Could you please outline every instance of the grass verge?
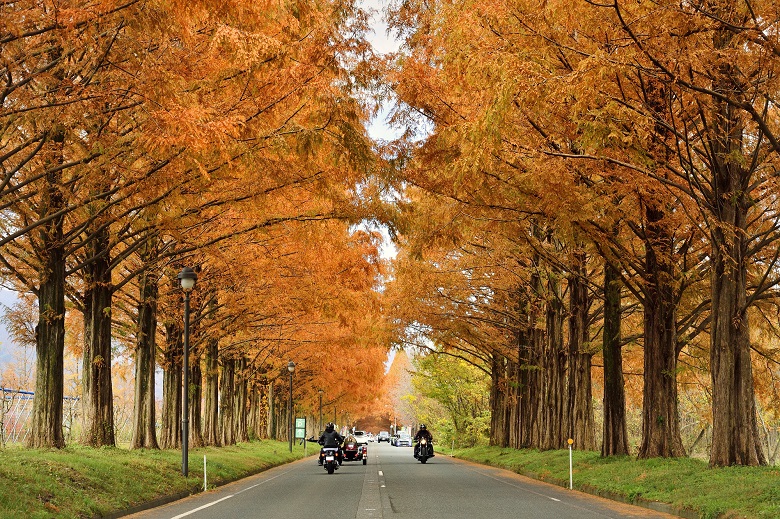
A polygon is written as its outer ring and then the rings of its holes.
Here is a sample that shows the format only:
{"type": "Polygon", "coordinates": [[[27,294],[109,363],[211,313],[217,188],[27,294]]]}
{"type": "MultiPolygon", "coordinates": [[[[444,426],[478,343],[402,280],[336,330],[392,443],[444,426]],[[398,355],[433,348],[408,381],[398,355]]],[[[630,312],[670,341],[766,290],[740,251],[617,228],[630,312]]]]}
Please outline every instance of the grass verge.
{"type": "MultiPolygon", "coordinates": [[[[780,517],[780,470],[776,467],[739,467],[711,468],[704,462],[687,458],[638,460],[630,456],[602,458],[598,452],[586,451],[573,451],[573,485],[575,489],[621,497],[628,502],[651,501],[666,503],[680,510],[691,511],[705,519],[726,518],[764,519],[780,517]]],[[[550,451],[522,450],[494,447],[476,447],[469,449],[460,449],[453,452],[455,457],[506,469],[538,479],[569,487],[569,450],[550,451]]]]}
{"type": "Polygon", "coordinates": [[[59,450],[43,450],[12,448],[0,450],[0,518],[89,518],[107,516],[167,497],[195,493],[203,490],[203,460],[206,455],[207,479],[209,488],[239,479],[305,456],[302,446],[296,445],[291,454],[287,442],[259,441],[226,447],[190,449],[189,454],[188,478],[181,476],[181,450],[130,450],[119,448],[90,448],[75,446],[59,450]]]}

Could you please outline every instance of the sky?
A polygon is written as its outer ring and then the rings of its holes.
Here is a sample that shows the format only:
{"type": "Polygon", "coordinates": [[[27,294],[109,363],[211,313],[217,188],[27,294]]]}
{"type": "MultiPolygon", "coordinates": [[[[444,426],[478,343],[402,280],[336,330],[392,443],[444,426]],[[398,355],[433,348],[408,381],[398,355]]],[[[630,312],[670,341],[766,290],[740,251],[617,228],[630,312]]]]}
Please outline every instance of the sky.
{"type": "MultiPolygon", "coordinates": [[[[383,20],[383,15],[382,10],[387,6],[388,2],[383,0],[363,0],[361,4],[365,9],[373,11],[371,22],[374,31],[366,36],[376,53],[383,54],[397,51],[400,43],[387,33],[387,25],[383,20]]],[[[386,120],[389,114],[389,107],[385,106],[374,118],[368,128],[369,134],[373,139],[382,140],[390,140],[398,136],[400,132],[389,127],[386,120]]]]}

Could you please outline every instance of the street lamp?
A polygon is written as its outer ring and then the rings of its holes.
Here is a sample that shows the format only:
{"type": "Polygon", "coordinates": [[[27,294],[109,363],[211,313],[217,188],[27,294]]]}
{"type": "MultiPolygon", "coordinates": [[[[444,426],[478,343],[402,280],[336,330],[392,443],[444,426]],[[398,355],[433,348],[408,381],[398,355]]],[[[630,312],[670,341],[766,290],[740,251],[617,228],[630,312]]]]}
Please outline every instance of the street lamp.
{"type": "Polygon", "coordinates": [[[289,410],[289,446],[290,452],[292,452],[293,446],[293,432],[294,434],[293,425],[293,376],[295,368],[295,363],[292,361],[290,361],[287,366],[290,376],[289,410]]]}
{"type": "Polygon", "coordinates": [[[189,334],[190,292],[193,288],[197,279],[197,274],[191,267],[184,267],[177,277],[180,281],[181,286],[184,292],[184,326],[183,349],[183,376],[182,399],[183,403],[182,408],[182,474],[186,477],[188,474],[188,376],[189,334]]]}
{"type": "Polygon", "coordinates": [[[323,429],[322,424],[323,419],[322,414],[322,398],[324,391],[321,389],[318,390],[319,396],[319,427],[320,433],[323,429]]]}

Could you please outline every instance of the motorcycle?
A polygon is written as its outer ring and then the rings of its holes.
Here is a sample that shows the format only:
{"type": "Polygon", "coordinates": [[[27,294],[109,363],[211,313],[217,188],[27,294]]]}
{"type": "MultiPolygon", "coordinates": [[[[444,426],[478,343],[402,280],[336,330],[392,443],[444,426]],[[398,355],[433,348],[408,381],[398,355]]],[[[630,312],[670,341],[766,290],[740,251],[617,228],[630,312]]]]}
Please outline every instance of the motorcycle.
{"type": "Polygon", "coordinates": [[[325,469],[329,474],[333,474],[335,470],[339,469],[339,449],[335,447],[321,447],[320,459],[322,460],[322,464],[325,469]]]}
{"type": "Polygon", "coordinates": [[[365,466],[367,463],[367,445],[358,445],[354,439],[347,439],[343,445],[343,461],[361,461],[365,466]]]}
{"type": "Polygon", "coordinates": [[[426,438],[422,438],[416,443],[414,457],[419,460],[422,464],[426,463],[428,459],[434,457],[432,441],[428,441],[426,438]]]}

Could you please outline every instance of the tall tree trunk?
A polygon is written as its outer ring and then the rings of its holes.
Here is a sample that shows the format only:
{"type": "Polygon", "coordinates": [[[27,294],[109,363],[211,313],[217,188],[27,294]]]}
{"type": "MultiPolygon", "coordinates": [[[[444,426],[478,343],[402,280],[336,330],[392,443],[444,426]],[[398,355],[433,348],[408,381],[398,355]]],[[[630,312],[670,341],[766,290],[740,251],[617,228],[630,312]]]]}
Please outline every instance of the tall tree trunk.
{"type": "Polygon", "coordinates": [[[85,305],[84,325],[85,329],[82,378],[83,398],[83,422],[82,443],[95,447],[106,446],[115,446],[113,406],[113,395],[111,373],[112,289],[110,263],[110,238],[108,228],[102,227],[96,231],[88,247],[90,262],[85,268],[85,279],[86,285],[84,301],[85,305]]]}
{"type": "MultiPolygon", "coordinates": [[[[715,99],[711,118],[714,130],[709,142],[712,162],[712,198],[709,202],[714,221],[710,228],[712,268],[711,272],[712,316],[710,353],[713,403],[712,449],[710,461],[711,466],[745,465],[752,466],[766,464],[757,424],[750,346],[750,332],[747,308],[748,251],[747,235],[748,208],[754,203],[750,196],[751,174],[744,169],[743,152],[743,127],[736,107],[720,99],[715,99]]],[[[742,76],[733,63],[724,63],[714,85],[714,90],[722,90],[728,97],[739,98],[740,92],[729,92],[736,89],[734,78],[742,76]]],[[[713,34],[715,49],[726,49],[734,44],[731,28],[723,26],[713,34]]],[[[717,15],[728,21],[737,14],[737,10],[726,4],[717,15]]]]}
{"type": "Polygon", "coordinates": [[[276,408],[275,401],[274,380],[268,382],[267,400],[268,404],[267,415],[267,437],[273,440],[277,440],[276,421],[276,408]]]}
{"type": "Polygon", "coordinates": [[[235,379],[235,367],[236,363],[235,359],[222,357],[222,375],[220,381],[220,425],[221,441],[222,445],[234,445],[236,442],[236,429],[234,409],[235,379]]]}
{"type": "Polygon", "coordinates": [[[234,404],[234,412],[236,428],[236,442],[245,442],[249,441],[247,413],[248,411],[248,391],[247,368],[247,359],[243,355],[239,360],[236,375],[237,380],[234,404]]]}
{"type": "Polygon", "coordinates": [[[730,175],[728,166],[718,177],[717,191],[725,193],[720,202],[721,227],[712,231],[712,272],[711,276],[712,306],[711,346],[710,356],[713,391],[713,431],[710,465],[715,466],[744,465],[766,465],[757,425],[750,345],[749,326],[746,304],[747,276],[745,253],[747,246],[743,232],[746,214],[743,207],[731,202],[732,197],[741,198],[736,183],[736,175],[730,175]]]}
{"type": "Polygon", "coordinates": [[[560,271],[554,269],[548,274],[546,312],[546,327],[542,370],[544,374],[540,379],[542,395],[542,402],[540,408],[542,416],[542,432],[539,447],[544,450],[565,448],[566,442],[564,437],[565,414],[567,406],[566,400],[568,396],[566,385],[566,360],[567,354],[563,344],[563,333],[565,314],[560,285],[560,271]]]}
{"type": "Polygon", "coordinates": [[[505,364],[503,356],[494,352],[491,356],[491,377],[490,400],[491,415],[490,432],[490,444],[505,447],[508,443],[508,428],[506,422],[506,406],[507,404],[505,364]]]}
{"type": "Polygon", "coordinates": [[[196,448],[204,446],[205,444],[202,432],[202,406],[203,380],[200,356],[195,351],[195,355],[191,355],[189,366],[189,374],[188,378],[189,390],[188,400],[189,408],[189,447],[196,448]]]}
{"type": "Polygon", "coordinates": [[[604,416],[601,456],[625,455],[629,454],[626,421],[624,383],[621,347],[621,283],[619,272],[609,262],[605,262],[604,277],[604,317],[603,336],[604,380],[603,410],[604,416]]]}
{"type": "MultiPolygon", "coordinates": [[[[141,275],[139,281],[140,296],[138,310],[137,334],[135,356],[135,383],[133,429],[131,448],[136,449],[144,448],[151,449],[158,449],[159,445],[157,440],[155,398],[155,371],[157,316],[157,305],[158,287],[156,274],[147,269],[141,275]]],[[[148,258],[148,254],[142,253],[142,257],[148,258]]]]}
{"type": "Polygon", "coordinates": [[[221,446],[219,430],[219,384],[218,347],[218,343],[217,339],[211,338],[206,339],[205,362],[205,381],[204,424],[203,436],[205,445],[221,446]]]}
{"type": "MultiPolygon", "coordinates": [[[[31,431],[26,444],[31,448],[63,448],[65,444],[63,434],[64,359],[65,277],[65,253],[63,241],[63,216],[57,216],[41,226],[40,237],[44,262],[42,270],[39,274],[40,284],[38,295],[39,315],[36,331],[36,372],[35,393],[31,418],[31,431]]],[[[61,171],[53,165],[62,163],[64,136],[63,130],[57,130],[52,139],[52,152],[53,158],[50,162],[41,204],[40,217],[45,218],[58,212],[64,207],[61,171]]]]}
{"type": "Polygon", "coordinates": [[[676,308],[674,285],[674,267],[672,263],[672,238],[662,229],[664,212],[653,207],[645,201],[645,277],[643,285],[644,331],[644,377],[642,437],[638,458],[663,457],[679,457],[685,454],[680,434],[678,414],[676,377],[677,363],[676,308]]]}
{"type": "Polygon", "coordinates": [[[260,432],[260,403],[261,395],[259,390],[259,386],[254,379],[248,386],[248,403],[249,407],[247,423],[248,435],[250,441],[258,439],[261,437],[260,432]]]}
{"type": "Polygon", "coordinates": [[[182,379],[183,331],[179,323],[166,323],[166,346],[163,356],[163,401],[160,438],[160,446],[164,449],[180,448],[181,444],[182,391],[182,379]]]}
{"type": "Polygon", "coordinates": [[[590,303],[586,281],[587,272],[585,253],[576,252],[574,256],[574,261],[569,279],[569,337],[568,350],[569,358],[568,381],[568,405],[566,422],[568,437],[574,440],[573,447],[579,450],[596,450],[591,378],[592,353],[585,348],[590,339],[588,322],[588,312],[590,303]]]}

